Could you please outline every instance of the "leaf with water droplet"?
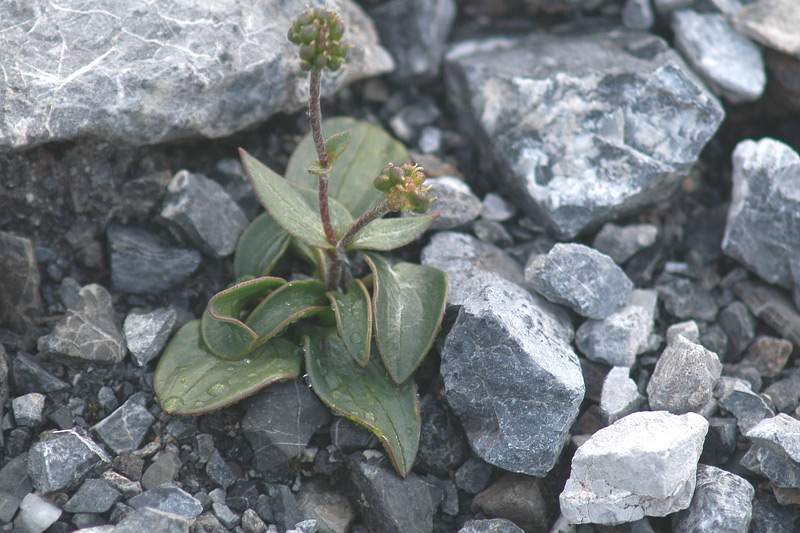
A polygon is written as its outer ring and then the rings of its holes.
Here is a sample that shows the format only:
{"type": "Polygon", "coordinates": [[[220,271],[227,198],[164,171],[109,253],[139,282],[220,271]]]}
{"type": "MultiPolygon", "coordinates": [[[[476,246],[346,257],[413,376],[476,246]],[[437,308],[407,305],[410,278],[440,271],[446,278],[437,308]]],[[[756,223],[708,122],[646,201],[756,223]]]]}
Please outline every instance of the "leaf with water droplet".
{"type": "Polygon", "coordinates": [[[283,255],[289,246],[290,236],[274,220],[269,214],[265,212],[255,218],[242,234],[237,243],[234,259],[234,269],[236,281],[240,281],[250,278],[258,278],[268,275],[276,263],[283,255]]]}
{"type": "Polygon", "coordinates": [[[290,282],[274,291],[257,306],[246,319],[245,324],[259,336],[256,346],[281,333],[286,326],[299,319],[328,310],[329,306],[325,296],[325,285],[319,280],[310,279],[290,282]]]}
{"type": "Polygon", "coordinates": [[[306,346],[306,368],[316,393],[330,408],[363,425],[375,434],[385,446],[396,469],[401,476],[405,477],[411,469],[417,451],[420,433],[420,421],[415,384],[412,379],[398,386],[389,375],[379,357],[371,357],[365,367],[359,366],[350,354],[335,328],[313,328],[304,339],[306,346]]]}
{"type": "Polygon", "coordinates": [[[336,319],[337,329],[350,354],[363,367],[368,363],[372,333],[372,308],[368,291],[359,279],[355,279],[349,288],[348,293],[330,292],[325,294],[331,301],[336,319]]]}
{"type": "Polygon", "coordinates": [[[251,361],[249,365],[242,360],[232,362],[217,357],[207,348],[201,336],[199,319],[188,323],[174,335],[160,357],[153,380],[154,389],[164,411],[170,414],[198,414],[222,408],[235,402],[275,382],[297,378],[302,366],[302,353],[299,347],[283,339],[274,339],[255,349],[249,356],[251,361]]]}

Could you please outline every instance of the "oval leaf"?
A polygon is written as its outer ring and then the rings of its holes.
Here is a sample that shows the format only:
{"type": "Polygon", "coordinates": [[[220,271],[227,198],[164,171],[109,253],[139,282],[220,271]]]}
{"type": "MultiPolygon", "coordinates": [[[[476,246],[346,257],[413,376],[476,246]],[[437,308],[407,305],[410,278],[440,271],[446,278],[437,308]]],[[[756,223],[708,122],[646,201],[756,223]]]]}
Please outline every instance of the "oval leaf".
{"type": "Polygon", "coordinates": [[[420,432],[420,419],[415,385],[412,379],[402,385],[395,385],[378,357],[372,357],[364,368],[360,367],[348,353],[347,348],[333,328],[326,329],[318,328],[305,338],[306,369],[316,393],[331,409],[368,428],[382,441],[397,471],[404,478],[411,469],[418,447],[420,432]]]}
{"type": "Polygon", "coordinates": [[[277,262],[289,247],[290,236],[274,220],[268,213],[263,213],[257,217],[253,221],[244,231],[237,244],[234,261],[235,276],[237,280],[267,276],[277,262]]]}
{"type": "Polygon", "coordinates": [[[264,277],[240,283],[215,295],[209,302],[202,317],[202,333],[205,341],[210,351],[217,356],[226,359],[236,359],[244,357],[254,348],[258,339],[257,333],[240,321],[239,316],[243,308],[255,299],[264,297],[271,291],[287,283],[284,279],[272,277],[264,277]]]}
{"type": "Polygon", "coordinates": [[[372,336],[372,311],[370,298],[367,290],[359,279],[355,279],[349,288],[348,292],[344,294],[337,292],[329,292],[325,295],[331,300],[336,319],[337,329],[348,350],[358,364],[363,367],[368,363],[372,336]]]}
{"type": "Polygon", "coordinates": [[[383,219],[376,219],[360,230],[346,248],[347,251],[362,249],[385,251],[401,247],[413,241],[428,229],[437,217],[433,215],[423,215],[423,216],[383,219]]]}
{"type": "Polygon", "coordinates": [[[373,309],[375,320],[375,335],[380,353],[386,367],[395,382],[402,383],[410,377],[429,351],[438,333],[445,310],[449,288],[446,274],[437,268],[409,263],[399,263],[393,267],[382,257],[371,254],[363,254],[374,276],[373,309]]]}
{"type": "Polygon", "coordinates": [[[294,344],[282,339],[275,339],[257,348],[247,358],[237,361],[227,361],[214,356],[207,348],[201,337],[199,319],[188,323],[178,331],[163,351],[154,374],[153,385],[159,402],[166,413],[184,415],[199,414],[225,407],[275,382],[296,378],[300,373],[302,366],[302,351],[294,344]]]}
{"type": "Polygon", "coordinates": [[[345,130],[330,136],[324,143],[326,153],[329,159],[330,164],[332,164],[339,158],[349,145],[351,137],[351,133],[350,130],[345,130]]]}
{"type": "Polygon", "coordinates": [[[260,345],[279,333],[284,327],[301,318],[330,309],[325,295],[326,289],[322,282],[313,279],[289,282],[273,292],[258,305],[246,319],[246,325],[259,336],[255,346],[260,345]]]}
{"type": "MultiPolygon", "coordinates": [[[[358,217],[384,200],[383,194],[373,187],[374,180],[389,163],[399,164],[411,161],[407,149],[382,129],[368,122],[344,117],[336,117],[323,121],[322,127],[323,135],[328,136],[350,129],[350,144],[348,150],[343,153],[330,173],[329,189],[331,197],[339,201],[353,216],[358,217]]],[[[317,159],[311,135],[307,134],[298,145],[290,158],[286,171],[286,179],[303,186],[316,189],[316,178],[308,173],[308,162],[317,159]]]]}
{"type": "MultiPolygon", "coordinates": [[[[303,187],[284,179],[240,148],[241,159],[253,187],[259,200],[266,210],[281,227],[292,236],[311,246],[326,249],[333,249],[334,245],[327,240],[320,217],[318,195],[317,191],[303,187]]],[[[340,237],[353,220],[349,212],[340,204],[331,198],[329,202],[330,215],[335,234],[340,237]]]]}

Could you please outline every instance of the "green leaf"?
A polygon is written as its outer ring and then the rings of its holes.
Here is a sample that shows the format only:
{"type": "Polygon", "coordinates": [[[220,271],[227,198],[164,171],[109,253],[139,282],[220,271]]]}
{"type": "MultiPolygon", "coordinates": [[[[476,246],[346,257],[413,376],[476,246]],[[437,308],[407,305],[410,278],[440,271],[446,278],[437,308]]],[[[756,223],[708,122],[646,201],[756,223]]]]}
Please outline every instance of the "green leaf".
{"type": "MultiPolygon", "coordinates": [[[[323,121],[322,127],[323,135],[328,136],[349,129],[351,138],[348,150],[343,153],[330,173],[329,189],[331,197],[339,201],[354,217],[358,217],[385,199],[382,193],[373,187],[373,181],[388,164],[393,163],[398,165],[410,161],[410,157],[405,147],[390,136],[382,129],[368,122],[345,117],[337,117],[323,121]]],[[[316,153],[310,133],[304,137],[291,156],[286,171],[286,179],[309,188],[316,188],[316,178],[308,173],[308,162],[316,159],[316,153]]]]}
{"type": "Polygon", "coordinates": [[[363,367],[368,363],[372,336],[372,311],[370,298],[367,290],[359,279],[355,279],[345,294],[338,292],[329,292],[325,294],[331,301],[335,315],[338,332],[350,353],[358,364],[363,367]]]}
{"type": "Polygon", "coordinates": [[[263,277],[240,283],[215,295],[209,302],[202,317],[202,333],[209,350],[217,356],[226,359],[238,359],[247,355],[256,345],[258,334],[239,320],[239,316],[243,308],[255,299],[264,297],[271,291],[287,283],[284,279],[272,277],[263,277]]]}
{"type": "Polygon", "coordinates": [[[311,247],[296,239],[291,239],[290,244],[291,252],[297,257],[310,264],[313,268],[312,276],[319,279],[325,279],[327,271],[327,257],[325,252],[318,248],[311,247]]]}
{"type": "Polygon", "coordinates": [[[420,432],[420,422],[415,383],[411,380],[401,386],[394,383],[378,357],[372,357],[365,368],[360,367],[349,354],[346,346],[339,337],[336,329],[317,328],[305,338],[306,369],[316,394],[333,410],[368,428],[382,441],[398,473],[405,478],[411,469],[418,447],[420,432]]]}
{"type": "Polygon", "coordinates": [[[310,163],[308,168],[308,172],[317,176],[323,176],[329,174],[332,170],[333,167],[330,163],[328,166],[324,167],[320,165],[319,161],[315,160],[310,163]]]}
{"type": "Polygon", "coordinates": [[[280,332],[283,328],[297,320],[329,309],[328,301],[325,296],[325,285],[320,281],[311,279],[289,282],[271,293],[252,311],[246,320],[247,326],[259,336],[256,345],[265,342],[280,332]]]}
{"type": "Polygon", "coordinates": [[[360,230],[346,248],[347,251],[362,249],[385,251],[401,247],[411,242],[427,230],[436,218],[435,214],[418,216],[383,219],[376,219],[360,230]]]}
{"type": "Polygon", "coordinates": [[[289,245],[290,237],[274,220],[268,213],[263,213],[255,218],[242,234],[237,244],[234,262],[235,276],[237,280],[267,276],[277,262],[285,252],[289,245]]]}
{"type": "Polygon", "coordinates": [[[237,361],[227,361],[214,356],[207,348],[201,337],[200,320],[194,320],[182,327],[165,348],[160,358],[154,374],[153,385],[159,402],[166,413],[184,415],[203,413],[225,407],[275,382],[299,377],[302,366],[302,356],[300,348],[284,339],[275,339],[255,349],[247,358],[237,361]]]}
{"type": "MultiPolygon", "coordinates": [[[[318,195],[317,191],[303,187],[284,179],[240,148],[240,153],[243,164],[258,198],[267,211],[280,226],[292,236],[311,246],[326,249],[333,249],[334,245],[327,240],[320,217],[318,195]]],[[[335,234],[340,237],[353,220],[349,212],[341,204],[330,198],[329,207],[331,219],[335,234]]]]}
{"type": "Polygon", "coordinates": [[[345,130],[331,136],[324,142],[325,150],[329,159],[330,164],[332,164],[339,158],[349,145],[351,137],[351,133],[350,130],[345,130]]]}
{"type": "Polygon", "coordinates": [[[393,380],[398,384],[406,381],[428,353],[438,333],[446,305],[449,288],[446,273],[433,267],[409,263],[400,263],[391,267],[385,259],[377,255],[364,253],[364,256],[374,276],[373,309],[375,320],[375,334],[380,354],[393,380]]]}

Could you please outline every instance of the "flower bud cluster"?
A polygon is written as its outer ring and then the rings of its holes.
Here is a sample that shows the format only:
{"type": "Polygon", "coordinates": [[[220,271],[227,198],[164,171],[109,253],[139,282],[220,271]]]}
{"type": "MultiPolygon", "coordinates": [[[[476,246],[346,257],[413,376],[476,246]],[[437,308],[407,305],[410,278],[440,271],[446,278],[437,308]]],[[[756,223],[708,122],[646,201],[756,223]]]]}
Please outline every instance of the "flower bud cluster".
{"type": "Polygon", "coordinates": [[[288,37],[291,42],[299,46],[300,64],[302,70],[309,71],[313,69],[320,70],[326,67],[332,71],[338,70],[351,46],[344,44],[343,36],[344,32],[344,26],[338,13],[318,8],[309,8],[295,20],[288,33],[288,37]]]}
{"type": "Polygon", "coordinates": [[[428,194],[432,186],[423,186],[426,176],[421,166],[406,163],[399,166],[393,165],[387,166],[374,181],[374,186],[384,193],[389,209],[393,211],[424,213],[435,199],[428,194]]]}

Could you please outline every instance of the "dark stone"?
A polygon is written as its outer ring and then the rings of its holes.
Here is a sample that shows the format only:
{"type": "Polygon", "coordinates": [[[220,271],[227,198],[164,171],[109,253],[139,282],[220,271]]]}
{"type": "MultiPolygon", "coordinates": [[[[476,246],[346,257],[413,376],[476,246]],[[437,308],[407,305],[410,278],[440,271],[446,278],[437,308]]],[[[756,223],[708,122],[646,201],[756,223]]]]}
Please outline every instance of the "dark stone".
{"type": "Polygon", "coordinates": [[[46,369],[37,361],[23,352],[19,352],[12,361],[10,371],[14,386],[14,388],[18,394],[26,394],[32,392],[47,393],[62,390],[69,387],[69,385],[55,376],[46,369]]]}
{"type": "Polygon", "coordinates": [[[800,346],[800,315],[790,298],[783,293],[774,288],[761,283],[749,281],[741,281],[734,286],[734,292],[745,303],[752,313],[772,327],[796,346],[800,346]]]}
{"type": "Polygon", "coordinates": [[[111,460],[97,444],[86,436],[80,435],[76,429],[48,433],[41,436],[40,441],[33,445],[28,455],[28,473],[36,489],[43,494],[68,490],[77,486],[85,479],[98,474],[111,467],[111,460]]]}
{"type": "Polygon", "coordinates": [[[728,417],[708,417],[709,429],[705,439],[700,462],[714,466],[721,466],[728,461],[735,451],[738,433],[736,419],[728,417]]]}
{"type": "Polygon", "coordinates": [[[282,485],[269,485],[267,489],[272,515],[276,524],[282,530],[290,529],[297,523],[305,519],[296,500],[289,487],[282,485]]]}
{"type": "Polygon", "coordinates": [[[346,497],[338,493],[321,479],[315,478],[303,482],[297,496],[297,503],[304,517],[317,520],[319,531],[340,532],[348,531],[356,518],[355,511],[346,497]]]}
{"type": "Polygon", "coordinates": [[[336,417],[331,424],[329,431],[332,443],[345,453],[350,453],[372,447],[377,443],[377,438],[363,426],[344,417],[336,417]]]}
{"type": "Polygon", "coordinates": [[[699,283],[687,278],[672,275],[664,273],[657,279],[656,287],[663,302],[665,310],[670,314],[680,319],[686,319],[693,318],[708,321],[712,321],[717,317],[718,307],[712,295],[702,287],[699,283]]]}
{"type": "Polygon", "coordinates": [[[63,509],[68,512],[77,513],[106,513],[123,496],[105,481],[98,479],[90,479],[85,481],[72,497],[64,504],[63,509]]]}
{"type": "Polygon", "coordinates": [[[254,481],[250,480],[239,480],[227,489],[226,505],[235,510],[241,512],[249,508],[256,509],[257,503],[259,499],[259,492],[254,481]]]}
{"type": "Polygon", "coordinates": [[[22,332],[32,325],[32,320],[42,314],[43,307],[40,296],[40,276],[32,243],[29,239],[15,236],[6,232],[0,231],[0,323],[6,323],[13,331],[22,332]]]}
{"type": "Polygon", "coordinates": [[[139,510],[143,508],[150,508],[176,514],[189,519],[194,519],[202,513],[202,506],[198,500],[183,490],[170,483],[166,483],[155,488],[147,490],[132,498],[126,502],[133,508],[139,510]]]}
{"type": "Polygon", "coordinates": [[[769,378],[778,376],[785,366],[792,351],[793,347],[792,343],[784,339],[768,336],[759,336],[750,347],[742,360],[741,364],[751,366],[757,369],[762,376],[769,378]]]}
{"type": "Polygon", "coordinates": [[[161,452],[153,462],[145,471],[141,479],[142,486],[146,490],[154,489],[164,484],[172,482],[176,477],[182,465],[182,462],[177,451],[174,447],[166,447],[168,448],[161,452]]]}
{"type": "Polygon", "coordinates": [[[688,508],[677,512],[673,517],[673,531],[677,533],[691,533],[703,531],[722,531],[747,533],[752,515],[752,503],[755,491],[752,485],[741,477],[716,467],[699,464],[697,470],[697,480],[694,495],[688,508]]]}
{"type": "Polygon", "coordinates": [[[754,500],[750,533],[796,533],[800,528],[800,507],[791,505],[787,506],[778,504],[773,498],[759,495],[754,500]]]}
{"type": "Polygon", "coordinates": [[[718,320],[719,325],[726,334],[729,340],[726,361],[733,362],[739,361],[742,355],[755,336],[755,319],[743,302],[735,301],[728,305],[719,313],[718,320]]]}
{"type": "Polygon", "coordinates": [[[466,440],[462,429],[457,420],[448,407],[437,399],[433,394],[423,394],[420,399],[419,405],[421,422],[421,428],[418,452],[415,462],[415,467],[425,471],[440,475],[445,475],[463,462],[469,453],[469,446],[466,440]]]}
{"type": "Polygon", "coordinates": [[[785,414],[779,414],[773,417],[762,420],[745,434],[753,443],[761,472],[771,480],[775,486],[785,488],[800,488],[800,438],[800,421],[785,414]]]}
{"type": "Polygon", "coordinates": [[[472,512],[482,512],[491,518],[505,518],[522,528],[528,533],[543,533],[548,531],[548,524],[545,501],[542,495],[541,480],[527,476],[507,473],[496,482],[475,497],[472,503],[472,512]]]}
{"type": "Polygon", "coordinates": [[[12,458],[19,456],[30,448],[33,432],[31,428],[25,427],[19,427],[10,431],[5,441],[5,455],[12,458]]]}
{"type": "Polygon", "coordinates": [[[462,464],[455,473],[454,482],[458,488],[469,494],[476,494],[482,491],[488,483],[493,471],[492,466],[477,458],[471,457],[462,464]]]}
{"type": "Polygon", "coordinates": [[[791,372],[787,378],[777,381],[769,386],[763,391],[772,401],[778,411],[785,413],[791,413],[797,409],[800,405],[800,371],[796,370],[791,372]]]}
{"type": "Polygon", "coordinates": [[[738,426],[741,433],[745,434],[763,419],[773,417],[775,414],[773,410],[761,396],[755,393],[747,386],[737,384],[721,394],[719,394],[715,388],[715,394],[719,399],[719,405],[736,417],[738,426]]]}
{"type": "Polygon", "coordinates": [[[206,465],[206,472],[209,477],[222,488],[226,489],[232,485],[237,479],[237,475],[224,459],[223,459],[218,450],[214,450],[206,465]]]}
{"type": "Polygon", "coordinates": [[[104,443],[116,454],[127,452],[132,452],[138,449],[155,419],[144,407],[131,398],[109,415],[95,425],[92,429],[104,443]]]}
{"type": "Polygon", "coordinates": [[[19,504],[25,496],[33,490],[33,484],[27,473],[27,466],[28,458],[26,452],[15,457],[6,463],[0,470],[0,524],[10,523],[17,511],[19,504]]]}
{"type": "Polygon", "coordinates": [[[185,517],[178,514],[163,511],[157,508],[146,507],[142,507],[130,513],[115,526],[114,533],[137,533],[148,532],[171,533],[188,533],[191,521],[185,517]]]}

